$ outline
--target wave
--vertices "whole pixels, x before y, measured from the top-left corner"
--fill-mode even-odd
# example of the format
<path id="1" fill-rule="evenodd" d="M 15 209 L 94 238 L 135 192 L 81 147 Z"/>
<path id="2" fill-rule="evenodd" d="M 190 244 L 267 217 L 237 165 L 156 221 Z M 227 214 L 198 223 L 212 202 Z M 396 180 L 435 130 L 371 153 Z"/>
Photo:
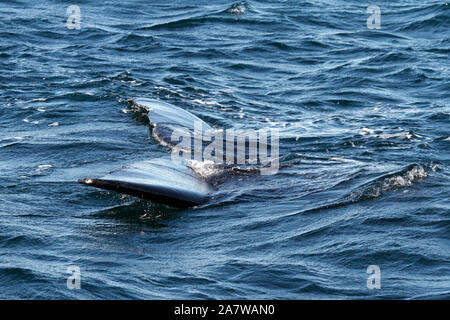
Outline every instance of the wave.
<path id="1" fill-rule="evenodd" d="M 155 41 L 153 37 L 151 36 L 132 34 L 125 34 L 118 39 L 114 41 L 114 43 L 122 46 L 125 45 L 134 45 L 132 46 L 141 45 L 144 41 L 146 44 L 151 43 L 153 44 Z"/>
<path id="2" fill-rule="evenodd" d="M 327 204 L 293 213 L 287 216 L 294 216 L 300 214 L 314 213 L 322 210 L 333 209 L 360 202 L 372 200 L 380 197 L 385 193 L 405 190 L 424 180 L 429 175 L 422 165 L 418 164 L 412 164 L 400 170 L 386 174 L 373 179 L 358 186 L 338 200 Z"/>
<path id="3" fill-rule="evenodd" d="M 399 139 L 414 140 L 423 138 L 422 136 L 412 131 L 401 132 L 397 133 L 383 133 L 378 130 L 368 129 L 370 128 L 362 127 L 358 132 L 359 135 L 363 136 L 367 136 L 373 138 L 379 138 L 384 140 L 391 139 Z"/>
<path id="4" fill-rule="evenodd" d="M 171 20 L 159 22 L 146 26 L 141 27 L 137 30 L 155 30 L 166 29 L 170 30 L 175 29 L 181 29 L 194 27 L 205 24 L 216 23 L 223 23 L 225 24 L 238 22 L 242 24 L 253 25 L 272 25 L 277 21 L 270 19 L 262 19 L 246 14 L 251 8 L 247 2 L 238 2 L 228 6 L 217 6 L 208 12 L 203 11 L 199 13 L 197 12 L 180 16 Z"/>
<path id="5" fill-rule="evenodd" d="M 356 202 L 378 198 L 384 193 L 391 191 L 395 191 L 409 187 L 411 187 L 417 182 L 424 180 L 429 175 L 422 166 L 418 164 L 412 164 L 407 167 L 399 171 L 381 176 L 360 186 L 355 190 L 351 192 L 348 196 L 350 202 Z"/>
<path id="6" fill-rule="evenodd" d="M 428 6 L 421 8 L 415 8 L 402 11 L 397 15 L 406 15 L 413 16 L 405 21 L 412 21 L 406 25 L 402 25 L 399 29 L 401 31 L 415 31 L 430 30 L 435 33 L 441 30 L 448 30 L 449 26 L 448 12 L 449 8 L 447 3 L 442 3 Z"/>

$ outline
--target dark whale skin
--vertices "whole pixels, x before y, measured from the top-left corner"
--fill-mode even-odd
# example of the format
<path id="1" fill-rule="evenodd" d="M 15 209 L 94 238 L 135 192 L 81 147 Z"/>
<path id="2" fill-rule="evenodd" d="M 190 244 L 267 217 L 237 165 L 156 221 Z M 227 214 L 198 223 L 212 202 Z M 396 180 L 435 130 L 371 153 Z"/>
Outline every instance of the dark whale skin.
<path id="1" fill-rule="evenodd" d="M 79 179 L 78 183 L 90 186 L 113 191 L 160 203 L 175 207 L 182 208 L 191 207 L 203 204 L 208 200 L 208 196 L 200 193 L 174 188 L 157 186 L 149 184 L 139 183 L 135 183 L 120 181 L 100 179 Z"/>

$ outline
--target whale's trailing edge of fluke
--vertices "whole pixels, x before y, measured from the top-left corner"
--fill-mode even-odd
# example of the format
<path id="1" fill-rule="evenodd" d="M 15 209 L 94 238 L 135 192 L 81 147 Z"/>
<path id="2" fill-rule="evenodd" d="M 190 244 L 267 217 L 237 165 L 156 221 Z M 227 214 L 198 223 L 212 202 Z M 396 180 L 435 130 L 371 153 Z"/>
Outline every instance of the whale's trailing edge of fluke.
<path id="1" fill-rule="evenodd" d="M 169 205 L 176 207 L 190 207 L 202 204 L 207 201 L 208 195 L 212 190 L 211 186 L 206 182 L 195 176 L 191 169 L 181 164 L 173 163 L 170 159 L 160 158 L 147 161 L 140 162 L 113 172 L 99 179 L 94 179 L 90 178 L 77 180 L 80 183 L 86 185 L 103 189 L 110 190 Z"/>
<path id="2" fill-rule="evenodd" d="M 162 158 L 145 161 L 114 171 L 102 178 L 88 178 L 77 180 L 82 184 L 103 189 L 110 190 L 165 204 L 176 207 L 190 207 L 202 204 L 208 200 L 212 187 L 204 180 L 196 176 L 194 172 L 182 163 L 174 163 L 169 156 L 166 158 Z M 133 104 L 145 108 L 148 112 L 150 123 L 153 128 L 153 133 L 163 145 L 174 146 L 170 143 L 173 130 L 182 129 L 193 132 L 195 122 L 200 123 L 207 129 L 212 128 L 196 116 L 176 106 L 153 99 L 141 98 L 128 101 Z"/>

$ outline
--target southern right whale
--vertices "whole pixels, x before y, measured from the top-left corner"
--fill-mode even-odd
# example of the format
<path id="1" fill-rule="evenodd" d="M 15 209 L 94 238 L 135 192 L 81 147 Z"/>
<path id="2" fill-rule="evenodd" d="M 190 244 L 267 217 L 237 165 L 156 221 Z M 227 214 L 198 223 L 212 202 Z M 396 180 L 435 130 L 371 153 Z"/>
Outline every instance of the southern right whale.
<path id="1" fill-rule="evenodd" d="M 102 178 L 85 178 L 77 181 L 82 184 L 103 189 L 110 190 L 177 207 L 190 207 L 205 203 L 214 189 L 208 182 L 184 162 L 174 161 L 170 156 L 136 163 L 111 172 Z M 130 101 L 134 107 L 141 108 L 147 112 L 153 136 L 163 145 L 173 149 L 177 147 L 177 141 L 172 140 L 175 132 L 186 132 L 191 135 L 199 128 L 207 132 L 213 130 L 208 124 L 188 111 L 168 103 L 153 99 L 143 98 L 138 98 Z M 236 151 L 236 147 L 232 150 L 233 158 Z"/>
<path id="2" fill-rule="evenodd" d="M 82 184 L 103 189 L 110 190 L 177 207 L 187 207 L 199 205 L 207 201 L 209 193 L 214 189 L 205 180 L 197 176 L 193 170 L 182 164 L 173 162 L 169 157 L 154 159 L 133 164 L 114 171 L 101 178 L 85 178 L 77 181 Z M 194 131 L 194 123 L 201 123 L 206 130 L 212 128 L 198 117 L 176 106 L 153 99 L 142 98 L 129 101 L 135 106 L 143 108 L 147 111 L 153 135 L 162 144 L 166 146 L 173 146 L 171 139 L 173 131 L 179 129 Z"/>

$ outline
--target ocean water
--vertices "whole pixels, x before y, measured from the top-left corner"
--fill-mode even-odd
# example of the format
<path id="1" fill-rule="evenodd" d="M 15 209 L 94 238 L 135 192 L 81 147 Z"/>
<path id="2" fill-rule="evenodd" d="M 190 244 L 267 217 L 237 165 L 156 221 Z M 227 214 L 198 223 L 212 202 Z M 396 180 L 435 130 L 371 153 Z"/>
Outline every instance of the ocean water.
<path id="1" fill-rule="evenodd" d="M 409 299 L 450 298 L 450 81 L 450 7 L 446 1 L 253 1 L 92 1 L 34 1 L 0 1 L 0 299 L 346 299 Z M 191 209 L 178 209 L 78 184 L 76 179 L 100 176 L 133 162 L 168 156 L 168 151 L 156 142 L 142 116 L 128 108 L 127 98 L 152 97 L 182 107 L 218 128 L 279 129 L 280 171 L 274 175 L 237 173 L 224 178 L 208 203 Z M 380 29 L 368 29 L 368 5 L 378 5 L 381 13 Z M 67 28 L 68 6 L 79 5 L 81 19 L 78 30 Z M 381 289 L 368 289 L 369 264 L 380 268 Z M 68 289 L 69 266 L 79 267 L 81 289 Z"/>

